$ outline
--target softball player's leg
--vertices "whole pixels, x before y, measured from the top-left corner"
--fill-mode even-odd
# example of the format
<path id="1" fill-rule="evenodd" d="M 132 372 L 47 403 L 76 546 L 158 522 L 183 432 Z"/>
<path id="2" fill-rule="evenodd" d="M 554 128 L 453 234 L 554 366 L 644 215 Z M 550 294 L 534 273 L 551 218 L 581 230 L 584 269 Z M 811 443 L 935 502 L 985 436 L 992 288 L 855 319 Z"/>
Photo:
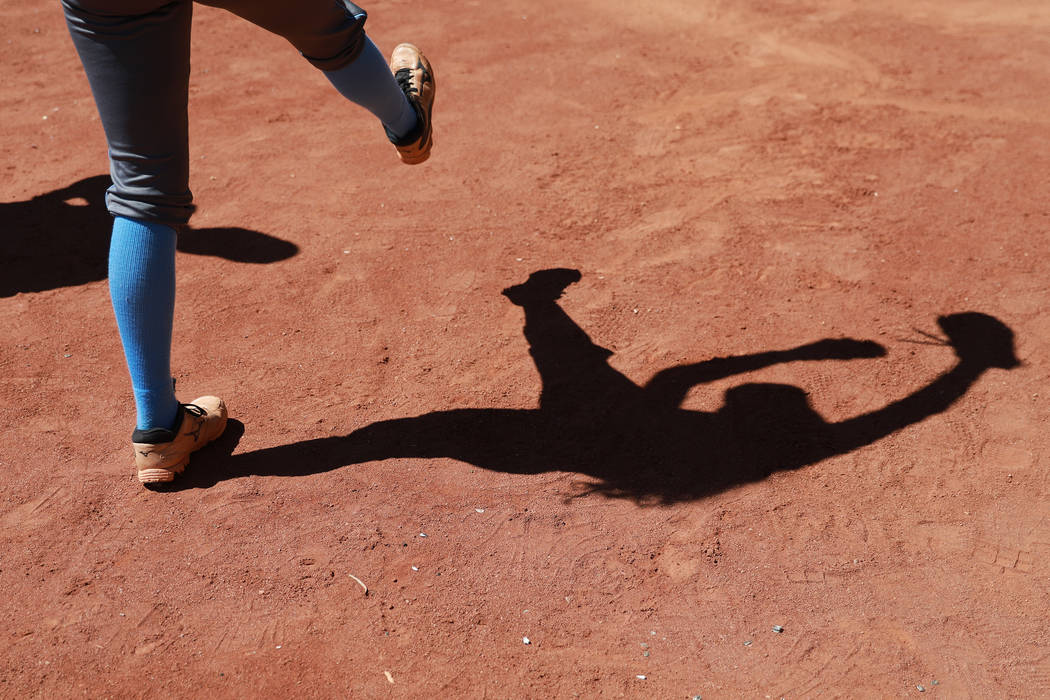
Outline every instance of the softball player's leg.
<path id="1" fill-rule="evenodd" d="M 197 0 L 201 3 L 224 8 L 288 40 L 316 67 L 320 69 L 343 96 L 367 109 L 380 120 L 403 162 L 407 164 L 421 163 L 428 158 L 433 145 L 431 119 L 436 82 L 430 64 L 416 46 L 404 43 L 395 48 L 388 66 L 374 43 L 364 34 L 365 11 L 348 0 L 302 0 L 292 3 L 282 0 Z"/>
<path id="2" fill-rule="evenodd" d="M 170 350 L 175 284 L 175 227 L 185 223 L 194 209 L 188 183 L 187 103 L 191 6 L 189 0 L 162 3 L 155 0 L 63 0 L 68 28 L 85 69 L 107 137 L 113 185 L 107 193 L 107 207 L 114 218 L 109 265 L 111 297 L 135 395 L 137 422 L 132 439 L 140 481 L 170 481 L 185 465 L 191 452 L 218 436 L 225 427 L 226 407 L 216 397 L 202 397 L 192 405 L 180 406 L 175 398 L 170 371 Z"/>

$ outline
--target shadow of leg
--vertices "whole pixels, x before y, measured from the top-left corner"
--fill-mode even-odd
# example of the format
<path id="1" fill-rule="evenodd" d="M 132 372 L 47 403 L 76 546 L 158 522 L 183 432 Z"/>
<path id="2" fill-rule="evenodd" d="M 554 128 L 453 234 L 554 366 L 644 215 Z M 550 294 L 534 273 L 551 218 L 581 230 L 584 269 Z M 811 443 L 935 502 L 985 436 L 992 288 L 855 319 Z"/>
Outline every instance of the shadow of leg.
<path id="1" fill-rule="evenodd" d="M 272 263 L 290 258 L 297 254 L 300 249 L 294 243 L 269 235 L 237 227 L 199 229 L 186 228 L 179 232 L 177 250 L 184 253 L 218 257 L 237 262 L 259 264 Z"/>

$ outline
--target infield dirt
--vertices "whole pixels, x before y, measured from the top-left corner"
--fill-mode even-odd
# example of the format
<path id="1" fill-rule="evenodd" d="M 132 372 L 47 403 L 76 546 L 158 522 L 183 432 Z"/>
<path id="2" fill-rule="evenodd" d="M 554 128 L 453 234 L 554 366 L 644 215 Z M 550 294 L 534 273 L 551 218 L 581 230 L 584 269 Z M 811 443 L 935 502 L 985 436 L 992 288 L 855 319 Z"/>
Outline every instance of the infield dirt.
<path id="1" fill-rule="evenodd" d="M 214 8 L 196 8 L 190 104 L 193 188 L 200 209 L 180 241 L 174 368 L 182 397 L 219 393 L 231 407 L 228 435 L 193 459 L 179 491 L 152 493 L 136 483 L 129 450 L 134 406 L 105 286 L 107 168 L 102 130 L 56 1 L 8 0 L 3 7 L 0 209 L 0 476 L 0 695 L 122 697 L 878 697 L 919 694 L 982 698 L 1050 696 L 1050 440 L 1047 433 L 1050 276 L 1050 5 L 1043 1 L 744 1 L 368 3 L 370 34 L 384 50 L 409 40 L 426 50 L 438 76 L 434 157 L 421 167 L 403 167 L 371 116 L 347 104 L 284 41 Z M 985 317 L 955 316 L 951 348 L 937 317 L 970 312 L 992 315 L 1013 332 L 1019 367 L 982 369 L 1009 355 L 1009 343 Z"/>

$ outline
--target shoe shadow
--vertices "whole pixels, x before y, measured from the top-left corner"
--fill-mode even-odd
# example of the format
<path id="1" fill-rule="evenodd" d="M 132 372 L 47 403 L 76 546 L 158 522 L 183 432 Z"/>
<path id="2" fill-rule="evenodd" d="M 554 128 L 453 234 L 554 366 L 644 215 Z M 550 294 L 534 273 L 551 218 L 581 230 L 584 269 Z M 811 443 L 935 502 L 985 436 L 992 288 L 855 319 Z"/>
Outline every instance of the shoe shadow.
<path id="1" fill-rule="evenodd" d="M 917 391 L 850 419 L 830 423 L 814 410 L 804 389 L 786 384 L 744 383 L 726 390 L 721 408 L 708 412 L 680 408 L 689 390 L 707 383 L 783 363 L 839 361 L 884 357 L 886 349 L 872 341 L 846 338 L 824 339 L 787 349 L 714 359 L 665 369 L 641 386 L 608 365 L 611 352 L 596 345 L 556 303 L 565 287 L 581 278 L 578 271 L 561 269 L 535 272 L 526 283 L 504 290 L 504 296 L 524 310 L 524 333 L 542 382 L 538 409 L 471 408 L 447 410 L 373 423 L 344 436 L 321 438 L 239 454 L 230 454 L 244 426 L 234 427 L 236 437 L 199 453 L 175 488 L 205 488 L 223 480 L 249 475 L 294 476 L 316 474 L 354 464 L 394 458 L 451 458 L 490 470 L 522 474 L 561 471 L 585 474 L 591 481 L 575 488 L 569 498 L 593 493 L 632 499 L 641 504 L 664 504 L 697 499 L 743 483 L 763 479 L 775 471 L 797 469 L 864 446 L 951 408 L 988 369 L 1017 367 L 1012 330 L 993 317 L 971 311 L 938 318 L 944 336 L 937 341 L 954 348 L 958 361 Z"/>
<path id="2" fill-rule="evenodd" d="M 111 181 L 108 176 L 100 175 L 80 180 L 66 187 L 23 201 L 0 203 L 0 220 L 5 223 L 0 239 L 0 266 L 5 272 L 0 278 L 0 299 L 22 292 L 37 292 L 106 279 L 109 239 L 113 222 L 105 207 L 104 194 Z M 178 250 L 185 253 L 220 257 L 237 262 L 260 264 L 276 262 L 293 256 L 299 251 L 295 243 L 262 233 L 240 228 L 216 228 L 194 229 L 186 226 L 178 235 Z"/>
<path id="3" fill-rule="evenodd" d="M 203 449 L 193 454 L 187 470 L 173 482 L 144 485 L 150 490 L 157 492 L 170 492 L 196 488 L 208 488 L 221 481 L 243 475 L 231 472 L 229 467 L 233 462 L 232 455 L 244 435 L 245 427 L 241 421 L 230 418 L 222 435 Z"/>

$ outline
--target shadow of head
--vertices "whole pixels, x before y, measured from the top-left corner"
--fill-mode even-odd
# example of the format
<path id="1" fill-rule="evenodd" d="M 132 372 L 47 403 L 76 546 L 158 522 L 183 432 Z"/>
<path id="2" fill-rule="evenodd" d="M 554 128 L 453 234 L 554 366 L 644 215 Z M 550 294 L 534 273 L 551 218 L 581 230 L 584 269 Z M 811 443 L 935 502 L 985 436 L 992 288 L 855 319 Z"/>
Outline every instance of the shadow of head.
<path id="1" fill-rule="evenodd" d="M 815 429 L 826 424 L 823 417 L 812 408 L 807 392 L 798 387 L 784 384 L 766 383 L 747 383 L 726 390 L 724 404 L 720 412 L 731 432 L 752 436 L 769 436 L 775 432 L 784 436 L 810 434 Z"/>
<path id="2" fill-rule="evenodd" d="M 1010 369 L 1018 367 L 1021 363 L 1016 356 L 1014 345 L 1014 332 L 997 318 L 978 312 L 964 312 L 939 317 L 937 322 L 962 362 L 987 367 Z"/>

